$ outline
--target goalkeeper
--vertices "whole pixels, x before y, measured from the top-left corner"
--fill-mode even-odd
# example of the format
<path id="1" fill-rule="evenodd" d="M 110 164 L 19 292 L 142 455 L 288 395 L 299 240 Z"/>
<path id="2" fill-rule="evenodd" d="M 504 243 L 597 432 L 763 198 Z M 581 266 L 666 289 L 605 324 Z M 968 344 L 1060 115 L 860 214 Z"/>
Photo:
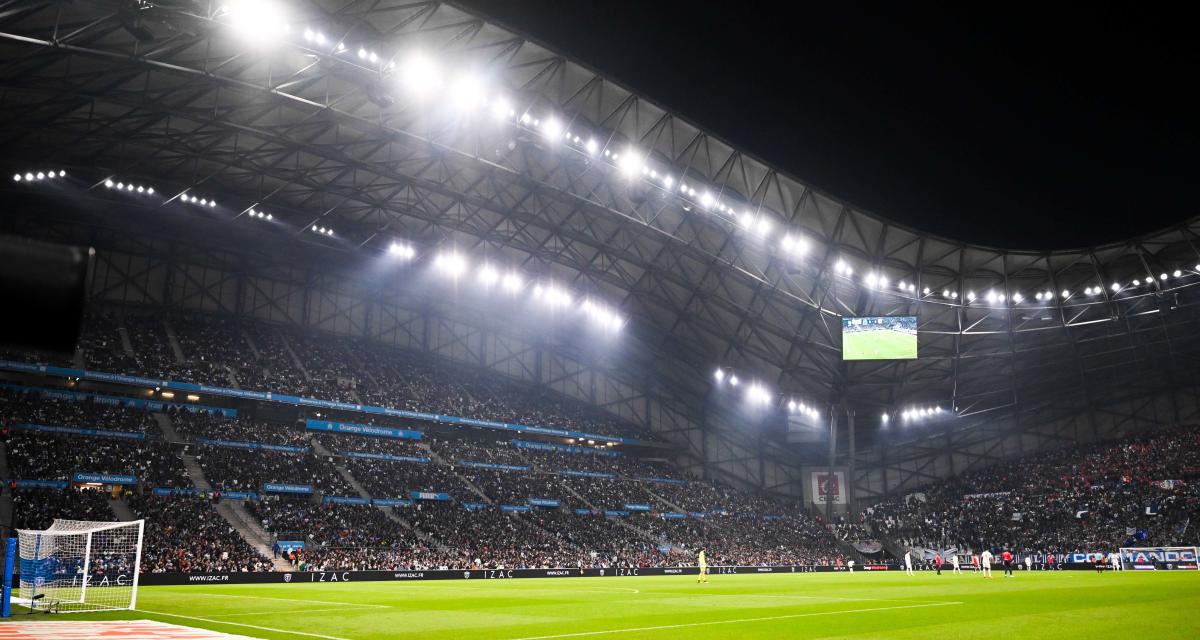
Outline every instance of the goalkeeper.
<path id="1" fill-rule="evenodd" d="M 698 556 L 698 565 L 699 569 L 697 583 L 708 583 L 708 567 L 706 558 L 705 549 L 700 549 Z"/>

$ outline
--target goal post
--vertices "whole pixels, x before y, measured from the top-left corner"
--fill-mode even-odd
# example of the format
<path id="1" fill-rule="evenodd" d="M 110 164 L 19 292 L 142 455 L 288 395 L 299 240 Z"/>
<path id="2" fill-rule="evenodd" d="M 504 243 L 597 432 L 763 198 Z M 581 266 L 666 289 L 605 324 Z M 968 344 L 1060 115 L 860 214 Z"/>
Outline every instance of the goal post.
<path id="1" fill-rule="evenodd" d="M 18 530 L 19 546 L 19 589 L 13 601 L 34 611 L 57 612 L 80 612 L 135 609 L 145 522 L 141 520 L 126 522 L 96 522 L 59 519 L 46 530 Z"/>
<path id="2" fill-rule="evenodd" d="M 1125 568 L 1137 570 L 1200 570 L 1198 562 L 1198 548 L 1194 546 L 1173 546 L 1169 547 L 1121 547 L 1119 551 L 1120 561 Z"/>

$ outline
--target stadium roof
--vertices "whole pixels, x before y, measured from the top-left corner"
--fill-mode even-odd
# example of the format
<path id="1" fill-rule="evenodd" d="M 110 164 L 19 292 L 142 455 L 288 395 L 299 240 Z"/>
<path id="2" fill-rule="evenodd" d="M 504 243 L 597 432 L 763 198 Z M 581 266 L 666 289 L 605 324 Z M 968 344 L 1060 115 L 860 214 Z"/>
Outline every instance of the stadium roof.
<path id="1" fill-rule="evenodd" d="M 879 425 L 882 413 L 900 417 L 908 407 L 944 406 L 954 417 L 908 427 L 904 438 L 938 438 L 936 446 L 910 449 L 911 457 L 962 454 L 967 465 L 993 458 L 1016 433 L 1049 438 L 1046 424 L 1129 402 L 1146 402 L 1191 383 L 1198 366 L 1194 287 L 1200 282 L 1199 219 L 1110 246 L 1047 252 L 1012 251 L 965 244 L 904 227 L 812 189 L 576 62 L 448 2 L 223 2 L 21 2 L 0 15 L 0 135 L 12 173 L 7 197 L 38 188 L 24 173 L 64 168 L 106 216 L 87 222 L 114 230 L 108 240 L 155 226 L 205 242 L 253 247 L 272 262 L 386 255 L 394 242 L 430 264 L 454 252 L 472 269 L 520 270 L 523 283 L 561 287 L 573 305 L 586 298 L 622 322 L 623 360 L 606 364 L 631 387 L 655 387 L 690 408 L 694 422 L 719 422 L 724 454 L 709 449 L 703 435 L 657 427 L 696 456 L 766 489 L 788 484 L 747 463 L 754 438 L 738 430 L 736 410 L 709 407 L 717 366 L 760 382 L 776 400 L 847 406 L 884 438 L 906 427 Z M 843 364 L 840 353 L 840 317 L 852 315 L 919 315 L 922 357 L 913 361 Z M 163 197 L 135 202 L 105 185 L 105 179 L 157 188 Z M 272 224 L 250 229 L 251 210 L 271 212 Z M 159 218 L 121 217 L 116 210 L 133 206 Z M 1173 421 L 1191 415 L 1172 398 Z M 186 209 L 195 196 L 220 203 Z M 907 470 L 899 485 L 929 474 Z"/>

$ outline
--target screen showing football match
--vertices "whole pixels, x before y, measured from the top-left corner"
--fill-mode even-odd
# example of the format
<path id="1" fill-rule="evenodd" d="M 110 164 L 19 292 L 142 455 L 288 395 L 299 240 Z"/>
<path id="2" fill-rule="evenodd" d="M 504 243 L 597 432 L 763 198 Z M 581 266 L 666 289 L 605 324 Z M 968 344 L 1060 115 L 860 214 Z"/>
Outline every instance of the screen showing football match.
<path id="1" fill-rule="evenodd" d="M 914 359 L 918 358 L 917 318 L 912 316 L 898 316 L 894 317 L 843 317 L 843 360 L 881 360 Z"/>

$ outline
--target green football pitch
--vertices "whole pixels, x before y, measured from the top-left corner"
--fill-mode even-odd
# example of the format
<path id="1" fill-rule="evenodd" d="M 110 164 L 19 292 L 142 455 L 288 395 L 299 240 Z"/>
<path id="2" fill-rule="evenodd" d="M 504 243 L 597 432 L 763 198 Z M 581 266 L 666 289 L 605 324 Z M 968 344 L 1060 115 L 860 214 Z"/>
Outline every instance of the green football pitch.
<path id="1" fill-rule="evenodd" d="M 888 330 L 848 332 L 843 334 L 843 360 L 867 360 L 912 359 L 917 357 L 917 336 Z"/>
<path id="2" fill-rule="evenodd" d="M 997 569 L 996 578 L 923 572 L 911 578 L 898 573 L 715 575 L 706 586 L 687 576 L 413 582 L 307 583 L 245 586 L 142 587 L 136 612 L 18 616 L 20 620 L 69 620 L 151 619 L 245 636 L 286 639 L 500 639 L 613 638 L 621 640 L 683 638 L 1006 638 L 1200 638 L 1200 572 L 1032 572 L 1005 580 Z"/>

